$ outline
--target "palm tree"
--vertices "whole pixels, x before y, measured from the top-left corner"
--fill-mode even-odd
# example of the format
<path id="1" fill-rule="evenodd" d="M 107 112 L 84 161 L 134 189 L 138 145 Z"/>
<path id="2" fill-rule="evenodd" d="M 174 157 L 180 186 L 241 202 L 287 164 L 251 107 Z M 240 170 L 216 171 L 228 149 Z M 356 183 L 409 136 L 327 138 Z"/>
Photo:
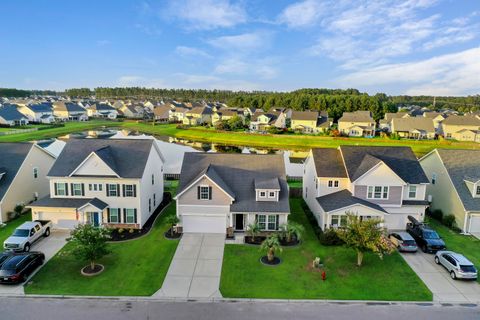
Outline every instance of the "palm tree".
<path id="1" fill-rule="evenodd" d="M 166 216 L 165 222 L 166 224 L 171 226 L 170 229 L 170 235 L 173 235 L 173 229 L 176 224 L 180 221 L 178 217 L 175 215 L 171 215 L 167 217 Z"/>
<path id="2" fill-rule="evenodd" d="M 261 230 L 259 224 L 256 222 L 253 223 L 248 225 L 247 228 L 247 234 L 249 234 L 252 238 L 252 242 L 255 242 L 255 237 Z"/>
<path id="3" fill-rule="evenodd" d="M 292 240 L 293 234 L 297 238 L 295 239 L 300 240 L 305 230 L 304 226 L 298 223 L 294 222 L 289 222 L 280 226 L 280 229 L 287 242 L 291 242 Z"/>
<path id="4" fill-rule="evenodd" d="M 274 260 L 276 251 L 282 251 L 282 249 L 280 245 L 279 239 L 277 234 L 272 234 L 263 241 L 261 246 L 261 250 L 263 250 L 267 251 L 267 258 L 270 263 Z"/>

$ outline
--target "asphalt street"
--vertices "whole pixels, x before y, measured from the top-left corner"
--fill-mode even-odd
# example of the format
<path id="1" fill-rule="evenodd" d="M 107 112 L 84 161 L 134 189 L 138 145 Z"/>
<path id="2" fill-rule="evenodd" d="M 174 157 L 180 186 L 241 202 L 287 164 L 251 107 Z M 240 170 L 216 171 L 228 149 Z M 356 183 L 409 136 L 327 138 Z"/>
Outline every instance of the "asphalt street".
<path id="1" fill-rule="evenodd" d="M 279 302 L 259 301 L 251 302 L 247 301 L 227 302 L 197 302 L 193 301 L 185 302 L 163 301 L 144 299 L 135 300 L 103 299 L 79 299 L 16 297 L 1 297 L 0 302 L 0 319 L 5 320 L 46 319 L 53 320 L 57 319 L 82 320 L 86 319 L 113 320 L 134 319 L 138 320 L 165 319 L 184 319 L 207 320 L 220 319 L 237 320 L 242 319 L 283 320 L 301 319 L 342 320 L 352 319 L 359 320 L 381 319 L 398 320 L 413 319 L 458 320 L 469 319 L 476 320 L 480 319 L 480 307 L 473 304 L 436 304 L 432 303 L 408 304 L 329 302 Z"/>

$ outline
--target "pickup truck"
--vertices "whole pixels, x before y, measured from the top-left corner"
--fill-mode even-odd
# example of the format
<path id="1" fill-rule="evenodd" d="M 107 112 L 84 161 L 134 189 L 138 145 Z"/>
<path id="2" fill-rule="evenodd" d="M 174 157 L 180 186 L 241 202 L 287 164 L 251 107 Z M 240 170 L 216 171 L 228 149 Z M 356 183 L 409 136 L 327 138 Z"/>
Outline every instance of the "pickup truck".
<path id="1" fill-rule="evenodd" d="M 418 222 L 413 216 L 407 216 L 410 221 L 407 225 L 406 230 L 415 240 L 417 244 L 422 250 L 423 252 L 430 253 L 434 253 L 441 250 L 446 250 L 446 246 L 444 242 L 437 233 L 437 232 L 430 228 L 426 224 Z"/>
<path id="2" fill-rule="evenodd" d="M 48 237 L 52 226 L 52 222 L 45 220 L 36 220 L 23 223 L 23 224 L 16 228 L 14 232 L 10 237 L 5 240 L 3 245 L 5 250 L 10 251 L 23 251 L 28 252 L 30 249 L 32 244 L 37 241 L 44 237 Z"/>

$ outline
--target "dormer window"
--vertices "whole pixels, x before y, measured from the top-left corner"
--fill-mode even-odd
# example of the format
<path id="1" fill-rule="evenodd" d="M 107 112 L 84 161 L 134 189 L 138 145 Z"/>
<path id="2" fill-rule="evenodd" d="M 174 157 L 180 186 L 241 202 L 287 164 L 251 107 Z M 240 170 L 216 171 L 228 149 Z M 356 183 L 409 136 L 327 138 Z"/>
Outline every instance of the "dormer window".
<path id="1" fill-rule="evenodd" d="M 476 191 L 476 195 L 479 196 L 480 196 L 480 186 L 478 185 L 477 184 Z"/>
<path id="2" fill-rule="evenodd" d="M 276 196 L 276 192 L 272 191 L 270 191 L 268 197 L 271 198 L 275 198 Z"/>
<path id="3" fill-rule="evenodd" d="M 266 196 L 266 192 L 265 191 L 261 191 L 260 193 L 260 197 L 263 198 L 267 197 Z"/>

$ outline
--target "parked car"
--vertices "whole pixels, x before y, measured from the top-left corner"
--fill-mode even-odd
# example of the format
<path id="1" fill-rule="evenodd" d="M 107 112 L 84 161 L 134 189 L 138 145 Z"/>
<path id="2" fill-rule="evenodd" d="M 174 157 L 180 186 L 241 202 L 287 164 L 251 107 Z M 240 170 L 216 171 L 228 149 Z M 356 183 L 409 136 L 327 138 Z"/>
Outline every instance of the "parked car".
<path id="1" fill-rule="evenodd" d="M 26 253 L 14 254 L 7 258 L 4 262 L 0 268 L 0 283 L 5 284 L 13 284 L 20 283 L 24 281 L 39 267 L 44 263 L 45 257 L 43 253 L 37 252 L 30 252 Z"/>
<path id="2" fill-rule="evenodd" d="M 8 251 L 0 253 L 0 268 L 6 260 L 13 255 L 13 253 Z"/>
<path id="3" fill-rule="evenodd" d="M 403 252 L 416 252 L 418 248 L 416 243 L 414 239 L 409 233 L 405 232 L 396 232 L 390 234 L 389 237 L 393 244 L 394 243 L 397 247 L 398 251 Z"/>
<path id="4" fill-rule="evenodd" d="M 441 250 L 446 250 L 446 246 L 444 242 L 437 233 L 437 232 L 430 228 L 425 223 L 421 223 L 411 216 L 408 216 L 409 222 L 406 227 L 407 231 L 415 240 L 417 244 L 422 250 L 423 252 L 434 253 Z"/>
<path id="5" fill-rule="evenodd" d="M 14 251 L 23 251 L 28 252 L 30 249 L 32 244 L 37 241 L 44 237 L 48 237 L 52 226 L 52 222 L 45 220 L 36 220 L 24 223 L 15 229 L 14 233 L 8 238 L 4 242 L 4 249 Z"/>
<path id="6" fill-rule="evenodd" d="M 435 262 L 441 265 L 446 268 L 450 275 L 452 279 L 466 279 L 477 280 L 477 270 L 473 264 L 465 257 L 461 254 L 450 251 L 438 251 L 435 256 Z"/>

